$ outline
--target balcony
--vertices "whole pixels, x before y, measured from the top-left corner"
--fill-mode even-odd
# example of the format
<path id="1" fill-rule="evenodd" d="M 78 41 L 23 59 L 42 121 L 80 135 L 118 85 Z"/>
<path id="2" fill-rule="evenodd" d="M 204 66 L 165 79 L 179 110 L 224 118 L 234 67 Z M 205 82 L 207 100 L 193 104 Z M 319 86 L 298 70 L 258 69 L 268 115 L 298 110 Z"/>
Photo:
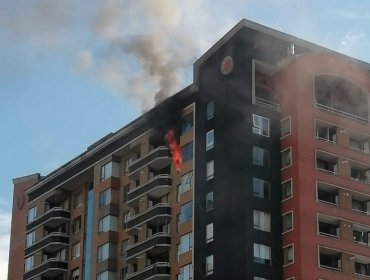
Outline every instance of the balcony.
<path id="1" fill-rule="evenodd" d="M 351 134 L 350 137 L 349 142 L 349 146 L 351 149 L 359 151 L 366 154 L 369 154 L 370 150 L 369 138 L 370 137 L 361 135 L 355 134 Z"/>
<path id="2" fill-rule="evenodd" d="M 24 272 L 23 279 L 26 280 L 30 280 L 36 277 L 36 276 L 40 276 L 44 278 L 49 278 L 51 279 L 59 276 L 67 272 L 68 270 L 68 262 L 60 259 L 53 258 L 45 261 L 45 262 L 29 271 L 25 273 Z"/>
<path id="3" fill-rule="evenodd" d="M 46 212 L 41 216 L 32 222 L 28 224 L 27 225 L 26 230 L 28 231 L 42 224 L 50 228 L 56 228 L 58 227 L 64 223 L 70 220 L 70 211 L 66 209 L 59 207 L 54 207 L 56 208 L 52 208 Z"/>
<path id="4" fill-rule="evenodd" d="M 171 162 L 171 155 L 169 149 L 165 146 L 159 146 L 151 151 L 146 155 L 143 156 L 131 163 L 131 164 L 128 169 L 129 169 L 129 177 L 133 179 L 137 179 L 139 177 L 141 169 L 147 166 L 154 170 L 159 170 L 163 168 Z"/>
<path id="5" fill-rule="evenodd" d="M 128 232 L 132 230 L 136 227 L 144 223 L 148 223 L 148 225 L 160 225 L 164 224 L 170 220 L 171 216 L 171 205 L 167 203 L 161 203 L 154 205 L 146 210 L 145 212 L 139 214 L 132 217 L 126 222 L 125 226 Z"/>
<path id="6" fill-rule="evenodd" d="M 29 247 L 25 249 L 25 254 L 26 256 L 31 254 L 36 251 L 43 249 L 44 252 L 48 253 L 52 253 L 56 252 L 69 245 L 69 236 L 64 233 L 56 232 L 52 232 L 40 240 Z"/>
<path id="7" fill-rule="evenodd" d="M 366 246 L 370 246 L 370 241 L 369 237 L 370 231 L 370 227 L 364 226 L 363 225 L 353 224 L 353 242 L 360 245 Z"/>
<path id="8" fill-rule="evenodd" d="M 359 196 L 361 195 L 352 194 L 352 210 L 356 212 L 358 212 L 362 214 L 369 215 L 370 206 L 370 202 L 367 197 Z"/>
<path id="9" fill-rule="evenodd" d="M 152 198 L 158 198 L 163 196 L 167 194 L 171 191 L 172 179 L 170 175 L 162 174 L 154 177 L 144 184 L 138 186 L 130 190 L 127 195 L 128 202 L 126 203 L 130 206 L 136 206 L 141 196 L 148 194 Z"/>
<path id="10" fill-rule="evenodd" d="M 169 250 L 171 246 L 171 236 L 166 232 L 160 232 L 148 237 L 146 237 L 148 238 L 144 241 L 137 243 L 134 244 L 128 247 L 127 252 L 127 261 L 129 261 L 136 257 L 144 252 L 146 252 L 151 255 L 159 255 Z"/>
<path id="11" fill-rule="evenodd" d="M 354 266 L 355 264 L 355 275 L 362 278 L 369 279 L 370 279 L 370 260 L 368 257 L 360 256 L 356 256 Z"/>
<path id="12" fill-rule="evenodd" d="M 338 192 L 339 194 L 338 188 L 335 187 L 330 185 L 325 184 L 320 182 L 317 186 L 317 196 L 318 202 L 329 204 L 336 206 L 339 206 L 339 197 Z"/>
<path id="13" fill-rule="evenodd" d="M 337 127 L 321 122 L 316 122 L 316 138 L 320 140 L 332 143 L 336 143 L 336 142 L 337 134 L 336 136 Z"/>
<path id="14" fill-rule="evenodd" d="M 170 269 L 171 267 L 169 263 L 165 262 L 159 262 L 146 267 L 144 271 L 136 272 L 127 276 L 127 280 L 149 280 L 147 279 L 156 280 L 169 280 L 170 278 Z"/>
<path id="15" fill-rule="evenodd" d="M 319 250 L 319 264 L 320 268 L 328 269 L 331 270 L 340 271 L 342 270 L 341 261 L 341 252 L 337 251 L 327 248 L 320 247 Z"/>
<path id="16" fill-rule="evenodd" d="M 279 111 L 280 109 L 279 104 L 273 101 L 272 100 L 272 93 L 267 89 L 262 87 L 258 87 L 258 85 L 255 89 L 255 101 L 254 103 L 266 108 L 271 109 L 275 111 Z"/>
<path id="17" fill-rule="evenodd" d="M 319 215 L 318 220 L 318 231 L 320 235 L 332 237 L 336 238 L 340 238 L 340 222 L 339 220 L 332 217 L 321 215 Z"/>
<path id="18" fill-rule="evenodd" d="M 316 168 L 319 170 L 327 172 L 334 174 L 337 174 L 338 172 L 337 168 L 338 164 L 337 165 L 338 161 L 337 157 L 336 157 L 332 155 L 320 152 L 317 152 L 316 155 Z"/>
<path id="19" fill-rule="evenodd" d="M 366 166 L 362 164 L 358 163 L 351 162 L 350 165 L 351 175 L 351 179 L 357 182 L 368 184 L 370 184 L 370 171 L 369 166 Z"/>

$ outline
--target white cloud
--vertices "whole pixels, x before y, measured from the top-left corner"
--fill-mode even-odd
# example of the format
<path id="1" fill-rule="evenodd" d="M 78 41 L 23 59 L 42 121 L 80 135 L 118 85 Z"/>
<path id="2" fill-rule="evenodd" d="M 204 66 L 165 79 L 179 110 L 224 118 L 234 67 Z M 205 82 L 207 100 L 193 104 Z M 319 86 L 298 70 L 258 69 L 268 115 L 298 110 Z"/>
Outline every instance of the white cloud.
<path id="1" fill-rule="evenodd" d="M 354 56 L 354 50 L 357 49 L 359 44 L 365 39 L 366 35 L 363 31 L 358 31 L 350 30 L 343 36 L 340 42 L 339 50 L 337 51 L 347 54 Z"/>
<path id="2" fill-rule="evenodd" d="M 0 210 L 0 226 L 1 224 L 0 231 L 0 274 L 2 279 L 7 279 L 8 267 L 9 248 L 10 240 L 11 215 L 11 213 L 3 212 L 5 211 Z"/>

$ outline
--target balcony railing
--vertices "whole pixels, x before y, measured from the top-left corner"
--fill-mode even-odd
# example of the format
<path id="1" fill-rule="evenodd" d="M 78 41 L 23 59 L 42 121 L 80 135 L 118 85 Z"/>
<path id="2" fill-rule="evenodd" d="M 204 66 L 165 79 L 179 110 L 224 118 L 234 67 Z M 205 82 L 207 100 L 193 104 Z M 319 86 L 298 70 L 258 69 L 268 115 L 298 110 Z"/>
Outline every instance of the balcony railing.
<path id="1" fill-rule="evenodd" d="M 279 104 L 263 98 L 255 96 L 255 104 L 261 105 L 268 108 L 272 109 L 279 112 L 280 108 Z"/>
<path id="2" fill-rule="evenodd" d="M 58 232 L 52 232 L 44 237 L 40 240 L 25 249 L 25 254 L 26 256 L 31 254 L 36 251 L 42 249 L 46 252 L 51 253 L 58 251 L 64 247 L 68 246 L 69 244 L 69 237 L 67 234 Z"/>
<path id="3" fill-rule="evenodd" d="M 146 223 L 160 225 L 165 223 L 169 221 L 171 217 L 171 205 L 167 203 L 159 203 L 149 208 L 144 212 L 134 216 L 129 219 L 125 224 L 125 226 L 127 230 L 128 231 L 134 227 L 136 227 L 141 224 Z"/>
<path id="4" fill-rule="evenodd" d="M 332 107 L 328 106 L 325 105 L 320 103 L 316 100 L 316 107 L 319 109 L 333 113 L 338 115 L 343 116 L 347 118 L 358 120 L 365 122 L 368 122 L 368 119 L 352 114 L 347 112 L 336 109 Z"/>
<path id="5" fill-rule="evenodd" d="M 172 180 L 170 175 L 165 174 L 161 174 L 154 177 L 144 184 L 140 185 L 135 188 L 132 189 L 128 192 L 127 197 L 128 202 L 127 202 L 129 205 L 139 199 L 142 195 L 147 194 L 151 197 L 156 198 L 162 197 L 171 191 Z"/>
<path id="6" fill-rule="evenodd" d="M 170 263 L 164 262 L 158 262 L 146 267 L 144 271 L 137 272 L 130 274 L 127 276 L 127 280 L 149 280 L 147 279 L 156 280 L 165 280 L 170 279 L 170 267 L 171 269 Z"/>
<path id="7" fill-rule="evenodd" d="M 131 163 L 131 164 L 128 169 L 129 171 L 129 177 L 133 178 L 137 178 L 138 177 L 140 173 L 139 171 L 146 166 L 149 166 L 156 170 L 160 170 L 171 162 L 171 157 L 169 149 L 165 146 L 159 146 L 151 151 L 146 155 L 143 156 Z"/>
<path id="8" fill-rule="evenodd" d="M 38 266 L 27 272 L 23 274 L 23 280 L 29 280 L 34 278 L 37 276 L 41 276 L 47 278 L 53 278 L 58 276 L 68 271 L 68 263 L 67 261 L 55 258 L 52 258 L 45 261 L 45 262 Z"/>
<path id="9" fill-rule="evenodd" d="M 141 242 L 137 243 L 134 244 L 128 247 L 127 252 L 127 260 L 131 259 L 139 255 L 144 252 L 151 253 L 149 254 L 155 255 L 159 255 L 169 250 L 171 246 L 171 236 L 166 232 L 160 232 L 150 236 L 145 240 Z"/>
<path id="10" fill-rule="evenodd" d="M 51 228 L 55 228 L 70 220 L 70 211 L 66 209 L 59 207 L 54 207 L 56 208 L 52 208 L 46 212 L 41 216 L 27 225 L 26 229 L 28 231 L 42 224 Z"/>

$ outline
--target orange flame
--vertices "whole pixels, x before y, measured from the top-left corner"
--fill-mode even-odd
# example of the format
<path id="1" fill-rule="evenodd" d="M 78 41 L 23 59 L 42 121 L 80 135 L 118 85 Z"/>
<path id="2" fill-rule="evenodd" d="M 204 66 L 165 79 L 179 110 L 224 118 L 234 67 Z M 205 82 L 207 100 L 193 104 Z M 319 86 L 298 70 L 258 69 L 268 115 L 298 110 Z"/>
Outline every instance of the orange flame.
<path id="1" fill-rule="evenodd" d="M 170 150 L 173 162 L 175 165 L 176 169 L 178 173 L 181 171 L 182 161 L 181 147 L 177 144 L 175 137 L 175 133 L 173 129 L 171 129 L 166 133 L 165 138 L 166 143 Z"/>

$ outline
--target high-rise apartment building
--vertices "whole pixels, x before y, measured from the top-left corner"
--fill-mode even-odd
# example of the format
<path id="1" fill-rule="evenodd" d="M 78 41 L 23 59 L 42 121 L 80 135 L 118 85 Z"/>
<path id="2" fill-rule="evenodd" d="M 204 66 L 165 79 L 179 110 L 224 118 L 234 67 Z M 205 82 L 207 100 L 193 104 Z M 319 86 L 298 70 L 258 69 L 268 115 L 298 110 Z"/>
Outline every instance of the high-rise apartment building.
<path id="1" fill-rule="evenodd" d="M 118 131 L 104 137 L 81 154 L 46 176 L 35 175 L 14 179 L 14 201 L 9 266 L 9 280 L 53 279 L 60 280 L 120 280 L 208 279 L 291 280 L 333 280 L 361 279 L 370 277 L 370 132 L 369 119 L 370 65 L 305 41 L 243 19 L 194 64 L 194 82 Z"/>

